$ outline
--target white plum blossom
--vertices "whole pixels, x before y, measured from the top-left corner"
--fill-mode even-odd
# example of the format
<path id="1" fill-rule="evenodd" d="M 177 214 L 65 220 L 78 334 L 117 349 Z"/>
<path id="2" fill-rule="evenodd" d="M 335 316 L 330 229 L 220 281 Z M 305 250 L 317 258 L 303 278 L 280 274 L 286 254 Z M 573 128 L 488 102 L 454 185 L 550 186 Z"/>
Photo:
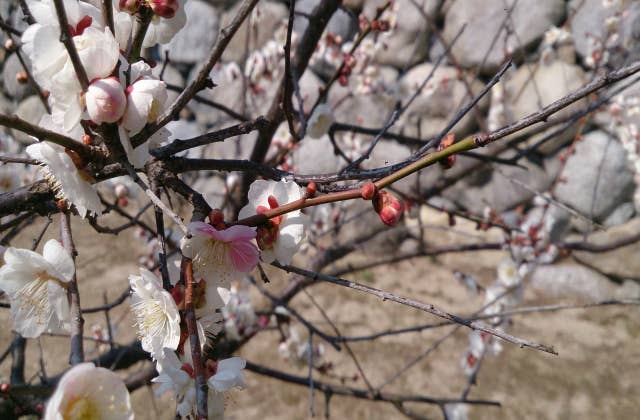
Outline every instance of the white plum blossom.
<path id="1" fill-rule="evenodd" d="M 63 68 L 68 57 L 65 47 L 60 41 L 60 30 L 55 6 L 52 0 L 27 1 L 29 9 L 36 22 L 25 30 L 22 37 L 23 50 L 31 59 L 33 75 L 43 88 L 50 89 L 53 83 L 52 77 Z M 101 11 L 91 4 L 74 0 L 63 0 L 72 35 L 82 33 L 89 25 L 101 29 Z"/>
<path id="2" fill-rule="evenodd" d="M 161 358 L 157 359 L 156 366 L 159 376 L 151 380 L 159 385 L 155 394 L 161 395 L 167 392 L 173 392 L 177 401 L 177 410 L 181 417 L 186 417 L 192 413 L 196 401 L 195 376 L 192 364 L 190 353 L 185 352 L 182 358 L 178 357 L 175 352 L 165 349 Z M 245 388 L 243 369 L 246 365 L 246 361 L 237 357 L 217 361 L 206 361 L 206 375 L 208 375 L 210 411 L 220 416 L 224 409 L 224 400 L 221 393 L 237 388 Z M 188 342 L 185 346 L 185 351 L 188 347 Z"/>
<path id="3" fill-rule="evenodd" d="M 167 129 L 162 128 L 154 133 L 148 141 L 134 149 L 129 138 L 141 131 L 147 123 L 153 121 L 166 109 L 168 98 L 166 84 L 152 76 L 150 67 L 141 61 L 131 65 L 130 72 L 131 84 L 126 88 L 127 104 L 119 129 L 120 140 L 130 162 L 135 168 L 142 168 L 149 157 L 149 148 L 157 145 L 168 139 L 170 133 Z"/>
<path id="4" fill-rule="evenodd" d="M 502 260 L 498 266 L 497 270 L 498 276 L 498 282 L 502 285 L 508 288 L 517 286 L 522 283 L 522 277 L 518 269 L 518 265 L 511 258 L 507 258 Z"/>
<path id="5" fill-rule="evenodd" d="M 301 245 L 306 236 L 306 230 L 310 219 L 299 210 L 296 210 L 270 220 L 265 224 L 258 228 L 258 244 L 262 250 L 261 259 L 267 263 L 277 260 L 282 264 L 289 264 Z M 301 189 L 296 183 L 283 180 L 278 182 L 269 180 L 256 180 L 250 187 L 248 194 L 248 204 L 240 210 L 239 217 L 243 219 L 300 199 L 303 197 Z"/>
<path id="6" fill-rule="evenodd" d="M 54 393 L 47 404 L 44 420 L 74 419 L 113 420 L 129 420 L 134 418 L 129 393 L 123 381 L 113 372 L 103 367 L 95 367 L 93 363 L 82 363 L 73 367 L 63 375 Z"/>
<path id="7" fill-rule="evenodd" d="M 163 81 L 152 79 L 148 77 L 144 77 L 130 85 L 127 89 L 127 107 L 122 122 L 122 126 L 129 131 L 129 135 L 134 135 L 140 132 L 148 122 L 154 121 L 165 109 L 168 97 L 166 85 Z"/>
<path id="8" fill-rule="evenodd" d="M 51 183 L 56 195 L 60 199 L 66 199 L 75 206 L 79 215 L 84 218 L 88 212 L 100 215 L 102 206 L 96 191 L 86 179 L 87 175 L 79 171 L 70 157 L 61 146 L 51 145 L 43 142 L 28 146 L 26 149 L 27 154 L 32 158 L 44 164 L 43 171 L 47 180 Z"/>
<path id="9" fill-rule="evenodd" d="M 157 44 L 168 44 L 177 32 L 178 33 L 185 25 L 187 18 L 185 7 L 187 0 L 181 1 L 178 8 L 174 16 L 170 18 L 166 18 L 154 15 L 148 28 L 142 45 L 145 49 L 151 47 Z"/>
<path id="10" fill-rule="evenodd" d="M 467 420 L 468 418 L 469 407 L 467 404 L 457 403 L 448 403 L 450 404 L 445 404 L 444 408 L 446 414 L 446 418 L 450 420 Z"/>
<path id="11" fill-rule="evenodd" d="M 51 239 L 44 246 L 42 255 L 30 250 L 11 247 L 7 248 L 4 254 L 5 265 L 0 268 L 0 287 L 9 297 L 11 305 L 11 313 L 14 323 L 14 329 L 24 337 L 33 338 L 40 336 L 44 332 L 59 332 L 68 331 L 70 319 L 69 308 L 67 297 L 67 287 L 75 272 L 74 262 L 69 254 L 58 241 Z"/>
<path id="12" fill-rule="evenodd" d="M 307 133 L 311 138 L 318 139 L 327 133 L 331 125 L 334 121 L 334 117 L 330 106 L 324 103 L 317 106 L 310 118 L 309 117 L 307 128 Z"/>
<path id="13" fill-rule="evenodd" d="M 183 238 L 181 242 L 181 248 L 183 255 L 193 260 L 194 277 L 201 279 L 229 289 L 229 282 L 241 277 L 243 273 L 249 272 L 257 265 L 259 252 L 253 241 L 256 235 L 255 229 L 246 226 L 235 225 L 223 230 L 217 230 L 211 225 L 201 222 L 191 222 L 188 227 L 192 235 L 190 238 Z"/>
<path id="14" fill-rule="evenodd" d="M 318 343 L 315 347 L 310 344 L 308 339 L 303 339 L 295 326 L 290 326 L 286 332 L 286 339 L 279 344 L 278 351 L 281 357 L 288 360 L 298 367 L 307 366 L 311 355 L 312 365 L 317 368 L 322 368 L 325 364 L 325 349 L 323 343 Z"/>
<path id="15" fill-rule="evenodd" d="M 172 296 L 162 288 L 161 282 L 152 272 L 140 267 L 140 276 L 130 275 L 129 279 L 132 290 L 131 305 L 136 318 L 143 349 L 151 354 L 154 359 L 161 357 L 164 348 L 177 350 L 180 340 L 180 314 Z"/>
<path id="16" fill-rule="evenodd" d="M 113 123 L 119 120 L 124 114 L 127 102 L 124 92 L 120 83 L 117 79 L 113 77 L 102 79 L 97 79 L 90 84 L 85 95 L 85 100 L 88 114 L 91 120 L 97 124 L 101 124 L 104 122 Z"/>
<path id="17" fill-rule="evenodd" d="M 157 359 L 156 366 L 159 376 L 151 380 L 160 385 L 156 390 L 156 395 L 162 395 L 167 392 L 174 392 L 178 403 L 177 408 L 178 413 L 183 417 L 188 416 L 191 412 L 195 403 L 196 395 L 195 383 L 193 379 L 193 372 L 189 364 L 183 364 L 179 359 L 175 352 L 165 349 L 163 353 L 163 357 Z"/>
<path id="18" fill-rule="evenodd" d="M 221 360 L 217 363 L 216 373 L 209 378 L 208 381 L 209 386 L 217 392 L 226 392 L 236 387 L 241 388 L 245 387 L 243 370 L 246 365 L 246 361 L 238 357 L 232 357 L 232 358 Z"/>

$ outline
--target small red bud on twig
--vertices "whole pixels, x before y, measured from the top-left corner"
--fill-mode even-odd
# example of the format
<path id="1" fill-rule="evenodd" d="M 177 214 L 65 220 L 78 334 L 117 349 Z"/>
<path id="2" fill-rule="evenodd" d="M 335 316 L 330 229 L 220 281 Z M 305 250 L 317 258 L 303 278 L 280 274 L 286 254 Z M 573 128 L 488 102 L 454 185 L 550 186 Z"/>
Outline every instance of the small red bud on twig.
<path id="1" fill-rule="evenodd" d="M 391 194 L 385 191 L 379 191 L 376 195 L 372 202 L 375 210 L 383 223 L 389 226 L 394 226 L 399 222 L 403 215 L 404 207 L 398 198 Z"/>
<path id="2" fill-rule="evenodd" d="M 9 52 L 13 52 L 16 48 L 16 43 L 10 38 L 5 41 L 4 48 Z"/>
<path id="3" fill-rule="evenodd" d="M 307 198 L 311 198 L 314 197 L 317 192 L 317 187 L 316 183 L 312 181 L 307 185 L 306 192 L 306 196 Z"/>
<path id="4" fill-rule="evenodd" d="M 455 134 L 449 134 L 443 138 L 440 143 L 437 149 L 439 152 L 454 144 L 455 140 Z M 456 155 L 451 155 L 439 161 L 440 165 L 445 169 L 449 169 L 453 167 L 456 161 Z"/>
<path id="5" fill-rule="evenodd" d="M 362 186 L 360 190 L 362 198 L 365 200 L 372 200 L 375 196 L 377 192 L 377 188 L 375 184 L 373 182 L 369 181 L 362 185 Z"/>
<path id="6" fill-rule="evenodd" d="M 26 84 L 28 81 L 28 76 L 26 72 L 25 71 L 21 71 L 17 73 L 16 74 L 16 81 L 20 84 Z"/>

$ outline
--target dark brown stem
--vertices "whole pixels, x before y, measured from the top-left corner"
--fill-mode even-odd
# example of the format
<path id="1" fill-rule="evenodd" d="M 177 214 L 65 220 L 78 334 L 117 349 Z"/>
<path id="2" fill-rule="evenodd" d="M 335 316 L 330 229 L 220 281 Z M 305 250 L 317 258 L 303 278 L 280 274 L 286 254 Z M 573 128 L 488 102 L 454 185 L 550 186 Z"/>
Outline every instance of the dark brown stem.
<path id="1" fill-rule="evenodd" d="M 69 24 L 63 0 L 53 0 L 58 18 L 60 29 L 60 40 L 64 45 L 68 53 L 80 85 L 83 91 L 86 91 L 89 85 L 89 82 L 87 74 L 83 66 L 79 56 L 69 28 Z"/>
<path id="2" fill-rule="evenodd" d="M 68 291 L 68 295 L 70 306 L 71 328 L 71 343 L 70 362 L 71 366 L 84 362 L 83 333 L 84 320 L 82 316 L 76 273 L 75 272 L 69 284 Z M 72 238 L 70 222 L 70 216 L 68 212 L 63 212 L 61 216 L 60 234 L 62 243 L 65 249 L 70 255 L 75 263 L 75 259 L 77 252 Z"/>
<path id="3" fill-rule="evenodd" d="M 198 334 L 198 329 L 195 314 L 195 307 L 193 301 L 193 290 L 194 282 L 192 262 L 190 258 L 182 257 L 182 267 L 181 271 L 184 272 L 185 292 L 185 311 L 184 315 L 189 335 L 193 367 L 195 373 L 196 393 L 196 402 L 198 419 L 207 419 L 208 413 L 207 409 L 208 387 L 205 375 L 204 366 Z"/>

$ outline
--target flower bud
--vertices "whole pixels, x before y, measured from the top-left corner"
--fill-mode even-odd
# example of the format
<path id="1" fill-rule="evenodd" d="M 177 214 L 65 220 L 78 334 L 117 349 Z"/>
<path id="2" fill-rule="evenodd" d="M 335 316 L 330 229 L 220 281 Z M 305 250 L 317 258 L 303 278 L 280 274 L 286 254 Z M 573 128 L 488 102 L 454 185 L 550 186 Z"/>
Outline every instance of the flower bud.
<path id="1" fill-rule="evenodd" d="M 307 185 L 306 192 L 306 196 L 307 198 L 311 198 L 314 197 L 317 191 L 317 187 L 316 183 L 312 181 Z"/>
<path id="2" fill-rule="evenodd" d="M 111 77 L 104 79 L 99 79 L 95 81 L 89 86 L 85 96 L 87 111 L 92 121 L 99 125 L 104 122 L 111 123 L 118 121 L 124 114 L 126 107 L 126 97 L 120 82 L 115 78 Z"/>
<path id="3" fill-rule="evenodd" d="M 455 140 L 454 134 L 449 134 L 443 138 L 440 143 L 437 149 L 438 152 L 443 150 L 449 147 L 454 144 Z M 456 155 L 450 155 L 439 161 L 439 162 L 444 169 L 449 169 L 455 165 L 456 159 Z"/>
<path id="4" fill-rule="evenodd" d="M 13 39 L 10 38 L 6 40 L 4 45 L 5 49 L 9 52 L 13 52 L 16 48 L 16 44 L 13 40 Z"/>
<path id="5" fill-rule="evenodd" d="M 175 14 L 179 7 L 179 0 L 148 0 L 149 7 L 150 7 L 155 15 L 168 19 L 173 18 Z"/>
<path id="6" fill-rule="evenodd" d="M 28 76 L 26 72 L 27 71 L 21 71 L 17 73 L 16 74 L 16 81 L 20 84 L 26 84 L 28 81 Z"/>
<path id="7" fill-rule="evenodd" d="M 139 10 L 140 6 L 140 0 L 119 0 L 119 10 L 127 12 L 131 14 L 135 14 Z"/>
<path id="8" fill-rule="evenodd" d="M 115 186 L 114 191 L 117 198 L 125 198 L 129 196 L 129 190 L 127 186 L 119 183 Z"/>
<path id="9" fill-rule="evenodd" d="M 377 192 L 377 188 L 375 184 L 373 182 L 369 181 L 362 185 L 360 191 L 361 195 L 364 200 L 372 200 L 375 196 Z"/>
<path id="10" fill-rule="evenodd" d="M 375 210 L 383 223 L 389 226 L 395 226 L 400 220 L 403 214 L 404 207 L 397 197 L 385 191 L 380 191 L 374 198 L 372 202 Z"/>

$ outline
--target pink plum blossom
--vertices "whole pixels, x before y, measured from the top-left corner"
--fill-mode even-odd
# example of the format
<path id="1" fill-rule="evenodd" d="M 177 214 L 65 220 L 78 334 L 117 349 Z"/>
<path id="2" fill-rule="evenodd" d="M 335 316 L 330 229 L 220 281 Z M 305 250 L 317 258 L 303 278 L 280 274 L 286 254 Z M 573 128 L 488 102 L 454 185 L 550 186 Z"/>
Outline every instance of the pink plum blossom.
<path id="1" fill-rule="evenodd" d="M 250 272 L 258 263 L 259 251 L 253 240 L 256 236 L 255 229 L 246 226 L 236 225 L 223 230 L 217 230 L 212 226 L 203 222 L 193 222 L 189 224 L 189 229 L 192 234 L 191 238 L 184 238 L 181 242 L 181 248 L 184 255 L 193 260 L 194 273 L 197 278 L 201 278 L 207 281 L 214 281 L 223 286 L 228 288 L 229 281 L 239 278 L 244 273 Z"/>

